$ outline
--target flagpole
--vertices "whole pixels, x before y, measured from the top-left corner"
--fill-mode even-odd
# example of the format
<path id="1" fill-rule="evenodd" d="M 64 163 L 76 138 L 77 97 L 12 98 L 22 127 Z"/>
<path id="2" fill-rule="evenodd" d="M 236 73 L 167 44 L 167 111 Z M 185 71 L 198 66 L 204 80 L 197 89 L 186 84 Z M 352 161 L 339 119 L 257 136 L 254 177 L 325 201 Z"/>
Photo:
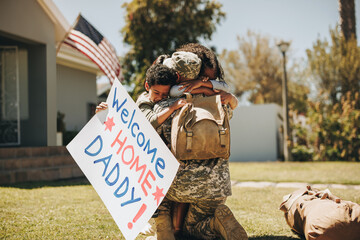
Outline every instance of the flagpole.
<path id="1" fill-rule="evenodd" d="M 61 41 L 57 44 L 56 51 L 56 55 L 57 55 L 60 49 L 62 44 L 64 41 L 69 35 L 71 30 L 75 27 L 79 20 L 81 16 L 81 13 L 79 13 L 75 21 L 69 29 L 66 34 L 62 41 Z"/>

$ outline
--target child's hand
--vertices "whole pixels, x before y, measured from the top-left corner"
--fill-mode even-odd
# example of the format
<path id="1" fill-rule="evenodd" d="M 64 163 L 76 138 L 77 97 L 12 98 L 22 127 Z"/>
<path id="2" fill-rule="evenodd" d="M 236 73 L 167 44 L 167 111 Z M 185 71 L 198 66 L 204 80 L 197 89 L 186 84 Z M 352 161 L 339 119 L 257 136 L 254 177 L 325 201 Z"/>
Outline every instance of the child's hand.
<path id="1" fill-rule="evenodd" d="M 183 82 L 179 85 L 183 85 L 178 89 L 181 90 L 185 88 L 184 92 L 190 92 L 195 89 L 202 87 L 203 83 L 204 82 L 200 79 L 196 80 L 194 80 Z"/>
<path id="2" fill-rule="evenodd" d="M 202 76 L 198 78 L 200 80 L 204 82 L 208 81 L 209 79 L 209 77 Z"/>
<path id="3" fill-rule="evenodd" d="M 98 113 L 100 111 L 105 110 L 109 107 L 108 106 L 106 102 L 101 102 L 96 108 L 95 113 Z"/>
<path id="4" fill-rule="evenodd" d="M 184 99 L 180 99 L 178 100 L 171 105 L 171 107 L 172 107 L 174 111 L 180 108 L 186 104 L 188 102 Z"/>
<path id="5" fill-rule="evenodd" d="M 230 104 L 228 105 L 232 108 L 230 109 L 234 109 L 236 108 L 238 104 L 238 100 L 233 94 L 222 91 L 220 92 L 221 100 L 222 104 Z"/>

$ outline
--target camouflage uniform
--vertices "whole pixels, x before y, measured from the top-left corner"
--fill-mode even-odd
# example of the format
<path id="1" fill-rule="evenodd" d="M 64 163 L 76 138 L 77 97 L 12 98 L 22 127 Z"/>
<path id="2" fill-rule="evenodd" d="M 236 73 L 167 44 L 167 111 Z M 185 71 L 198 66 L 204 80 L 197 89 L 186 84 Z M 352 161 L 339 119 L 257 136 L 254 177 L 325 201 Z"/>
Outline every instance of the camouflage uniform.
<path id="1" fill-rule="evenodd" d="M 228 159 L 216 158 L 205 160 L 190 160 L 180 161 L 180 166 L 176 176 L 165 198 L 159 207 L 159 211 L 170 211 L 171 207 L 171 201 L 187 203 L 190 203 L 189 210 L 184 223 L 184 233 L 203 239 L 213 239 L 217 236 L 212 232 L 209 224 L 211 219 L 214 215 L 215 210 L 219 205 L 224 203 L 227 196 L 231 196 L 231 186 Z M 157 129 L 157 131 L 170 148 L 171 136 L 171 122 L 175 112 Z M 155 104 L 154 111 L 159 112 L 166 107 L 170 106 L 177 98 L 170 98 Z M 228 116 L 232 118 L 232 111 L 227 105 L 224 109 L 228 111 Z M 198 95 L 193 97 L 200 97 Z"/>

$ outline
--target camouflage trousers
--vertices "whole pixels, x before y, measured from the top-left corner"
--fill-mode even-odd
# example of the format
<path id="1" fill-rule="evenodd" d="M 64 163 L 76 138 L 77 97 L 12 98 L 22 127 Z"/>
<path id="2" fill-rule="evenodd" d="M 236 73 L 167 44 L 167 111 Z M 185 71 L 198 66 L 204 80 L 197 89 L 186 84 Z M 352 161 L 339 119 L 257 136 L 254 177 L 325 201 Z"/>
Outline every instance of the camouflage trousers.
<path id="1" fill-rule="evenodd" d="M 220 204 L 224 204 L 227 197 L 231 195 L 231 185 L 229 168 L 227 159 L 215 158 L 216 159 L 200 160 L 193 160 L 179 161 L 180 165 L 176 176 L 165 198 L 159 207 L 159 214 L 165 213 L 171 214 L 172 202 L 189 203 L 189 209 L 184 221 L 183 233 L 201 239 L 212 239 L 216 238 L 215 232 L 211 229 L 210 222 L 214 215 L 216 209 Z"/>
<path id="2" fill-rule="evenodd" d="M 195 237 L 199 239 L 209 240 L 216 239 L 218 235 L 214 231 L 211 227 L 210 221 L 214 216 L 215 211 L 218 206 L 225 203 L 226 197 L 221 198 L 200 200 L 189 203 L 189 208 L 184 220 L 183 230 L 183 234 Z M 171 214 L 171 212 L 174 202 L 180 202 L 176 199 L 166 196 L 158 209 L 159 214 Z"/>

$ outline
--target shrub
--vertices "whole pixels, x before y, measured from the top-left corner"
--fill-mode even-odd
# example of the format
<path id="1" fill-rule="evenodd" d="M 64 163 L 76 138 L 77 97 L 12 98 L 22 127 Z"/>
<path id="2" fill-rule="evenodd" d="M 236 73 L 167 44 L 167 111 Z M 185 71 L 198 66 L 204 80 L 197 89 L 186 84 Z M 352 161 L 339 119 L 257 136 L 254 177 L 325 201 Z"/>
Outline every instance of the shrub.
<path id="1" fill-rule="evenodd" d="M 306 147 L 308 146 L 302 145 L 296 145 L 298 146 L 294 146 L 291 150 L 291 154 L 292 154 L 293 161 L 312 161 L 313 153 L 313 149 Z"/>
<path id="2" fill-rule="evenodd" d="M 309 106 L 307 114 L 307 122 L 309 130 L 296 125 L 294 128 L 295 135 L 303 141 L 294 148 L 294 152 L 297 158 L 306 157 L 302 154 L 308 154 L 312 151 L 307 151 L 305 148 L 313 150 L 313 159 L 320 161 L 360 161 L 360 110 L 355 107 L 360 102 L 359 93 L 351 94 L 349 91 L 346 95 L 341 97 L 339 103 L 333 105 L 322 95 L 317 102 L 309 102 Z"/>

